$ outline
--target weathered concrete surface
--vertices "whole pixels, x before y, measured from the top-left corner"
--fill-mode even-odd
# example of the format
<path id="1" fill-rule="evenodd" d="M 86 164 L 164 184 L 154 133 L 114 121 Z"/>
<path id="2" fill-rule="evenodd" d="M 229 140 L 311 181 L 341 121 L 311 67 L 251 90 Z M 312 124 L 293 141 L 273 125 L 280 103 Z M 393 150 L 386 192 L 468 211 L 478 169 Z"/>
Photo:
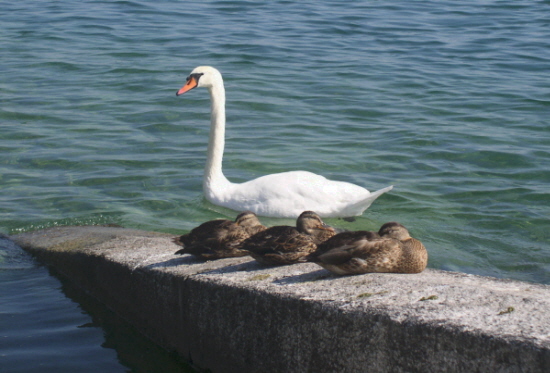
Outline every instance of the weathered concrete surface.
<path id="1" fill-rule="evenodd" d="M 550 372 L 550 286 L 433 270 L 413 275 L 383 274 L 337 277 L 311 263 L 275 268 L 262 267 L 250 258 L 234 258 L 202 263 L 190 256 L 177 256 L 173 254 L 178 248 L 171 241 L 171 235 L 125 229 L 102 227 L 60 227 L 10 237 L 19 245 L 53 267 L 108 306 L 162 346 L 177 351 L 196 365 L 218 372 Z"/>

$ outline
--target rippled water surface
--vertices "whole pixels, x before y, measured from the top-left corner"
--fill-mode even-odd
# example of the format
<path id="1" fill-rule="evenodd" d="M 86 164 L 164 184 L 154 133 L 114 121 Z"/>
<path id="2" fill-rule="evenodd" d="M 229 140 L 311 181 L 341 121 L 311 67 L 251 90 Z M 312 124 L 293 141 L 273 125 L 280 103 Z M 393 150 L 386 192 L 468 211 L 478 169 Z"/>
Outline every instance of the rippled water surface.
<path id="1" fill-rule="evenodd" d="M 397 219 L 428 247 L 431 267 L 550 284 L 549 218 L 550 214 L 550 2 L 546 1 L 299 1 L 204 1 L 200 2 L 142 1 L 23 1 L 0 1 L 0 72 L 0 212 L 0 232 L 11 234 L 57 225 L 114 223 L 133 228 L 179 233 L 215 217 L 234 217 L 231 211 L 211 205 L 203 199 L 201 188 L 209 126 L 209 98 L 206 91 L 198 89 L 176 99 L 175 93 L 195 65 L 217 66 L 226 80 L 228 121 L 224 172 L 234 183 L 281 170 L 302 169 L 362 185 L 372 190 L 393 184 L 395 189 L 379 198 L 355 223 L 331 218 L 328 223 L 347 229 L 376 229 L 384 222 Z M 6 269 L 8 276 L 36 276 L 35 271 Z M 292 223 L 288 220 L 265 219 L 266 224 Z"/>

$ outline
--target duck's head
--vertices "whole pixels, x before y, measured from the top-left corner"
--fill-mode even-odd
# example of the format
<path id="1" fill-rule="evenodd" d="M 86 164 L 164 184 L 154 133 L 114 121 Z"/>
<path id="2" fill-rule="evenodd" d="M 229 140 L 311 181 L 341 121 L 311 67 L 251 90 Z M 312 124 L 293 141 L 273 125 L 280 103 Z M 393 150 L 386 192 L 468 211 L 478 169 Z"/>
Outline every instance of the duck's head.
<path id="1" fill-rule="evenodd" d="M 235 220 L 236 224 L 240 226 L 249 227 L 258 226 L 256 225 L 261 225 L 261 223 L 258 218 L 256 214 L 251 211 L 244 211 L 237 216 Z"/>
<path id="2" fill-rule="evenodd" d="M 300 214 L 297 220 L 296 224 L 298 231 L 311 235 L 317 235 L 322 233 L 326 233 L 330 232 L 334 234 L 335 232 L 334 228 L 328 225 L 323 222 L 319 215 L 312 211 L 305 211 Z"/>
<path id="3" fill-rule="evenodd" d="M 187 83 L 175 94 L 178 96 L 192 89 L 197 87 L 201 87 L 210 88 L 222 81 L 221 73 L 216 69 L 212 67 L 208 66 L 199 66 L 194 69 L 187 78 Z"/>
<path id="4" fill-rule="evenodd" d="M 396 239 L 400 241 L 405 241 L 411 239 L 411 237 L 407 229 L 401 224 L 397 222 L 390 222 L 383 224 L 378 233 L 381 237 L 387 237 Z"/>

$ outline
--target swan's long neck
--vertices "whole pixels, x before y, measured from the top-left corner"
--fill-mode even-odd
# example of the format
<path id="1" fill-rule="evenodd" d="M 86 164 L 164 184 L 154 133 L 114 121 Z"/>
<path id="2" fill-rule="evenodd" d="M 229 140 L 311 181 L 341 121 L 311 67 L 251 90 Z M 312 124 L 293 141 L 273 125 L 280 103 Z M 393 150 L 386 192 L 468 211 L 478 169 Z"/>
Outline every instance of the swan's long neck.
<path id="1" fill-rule="evenodd" d="M 211 127 L 210 131 L 205 172 L 203 183 L 203 189 L 207 197 L 211 197 L 211 193 L 215 190 L 219 190 L 230 183 L 223 174 L 222 169 L 222 165 L 225 137 L 225 91 L 223 83 L 221 79 L 209 89 L 211 98 Z"/>

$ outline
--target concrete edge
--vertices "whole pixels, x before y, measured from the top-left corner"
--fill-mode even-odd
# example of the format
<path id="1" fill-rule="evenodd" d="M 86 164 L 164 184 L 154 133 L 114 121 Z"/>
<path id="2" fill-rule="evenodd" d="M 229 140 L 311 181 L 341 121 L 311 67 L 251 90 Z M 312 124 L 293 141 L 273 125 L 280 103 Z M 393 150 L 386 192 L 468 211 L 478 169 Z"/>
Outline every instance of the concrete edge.
<path id="1" fill-rule="evenodd" d="M 61 227 L 12 236 L 12 240 L 98 299 L 161 346 L 176 351 L 195 365 L 217 372 L 328 372 L 471 371 L 550 372 L 550 322 L 546 313 L 550 308 L 550 286 L 433 270 L 414 275 L 383 274 L 337 277 L 311 263 L 281 267 L 263 267 L 247 257 L 203 262 L 189 256 L 174 256 L 177 247 L 170 242 L 173 235 L 107 227 Z"/>

